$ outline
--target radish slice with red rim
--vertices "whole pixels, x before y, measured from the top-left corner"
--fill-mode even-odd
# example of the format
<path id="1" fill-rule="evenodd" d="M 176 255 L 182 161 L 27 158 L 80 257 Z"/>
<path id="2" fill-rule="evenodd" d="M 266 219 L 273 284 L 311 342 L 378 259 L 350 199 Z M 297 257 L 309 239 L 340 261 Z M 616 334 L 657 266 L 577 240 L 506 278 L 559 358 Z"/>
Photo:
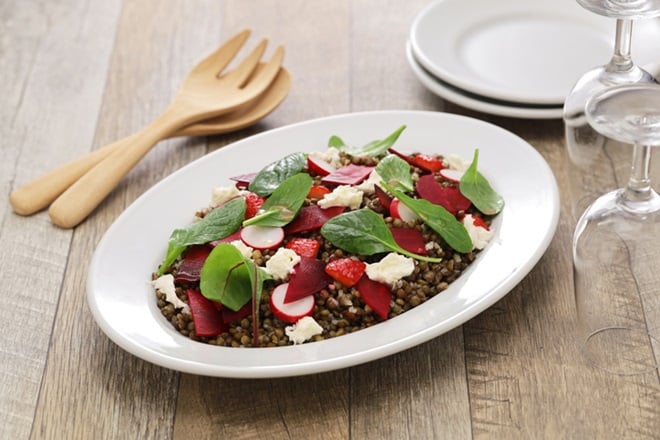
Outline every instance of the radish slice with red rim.
<path id="1" fill-rule="evenodd" d="M 279 319 L 288 323 L 294 323 L 304 317 L 312 314 L 315 304 L 314 295 L 309 295 L 298 300 L 287 303 L 284 303 L 284 299 L 289 286 L 289 283 L 284 283 L 277 286 L 273 291 L 270 297 L 270 305 L 272 313 Z"/>
<path id="2" fill-rule="evenodd" d="M 440 176 L 441 176 L 447 180 L 454 182 L 460 182 L 461 179 L 464 173 L 465 172 L 453 169 L 446 169 L 446 168 L 439 171 Z"/>
<path id="3" fill-rule="evenodd" d="M 407 223 L 417 221 L 418 217 L 415 213 L 402 203 L 395 197 L 390 204 L 390 213 L 392 217 L 397 218 Z"/>
<path id="4" fill-rule="evenodd" d="M 275 248 L 281 244 L 285 236 L 283 227 L 274 227 L 254 225 L 245 226 L 241 231 L 240 236 L 241 239 L 246 245 L 259 250 Z"/>

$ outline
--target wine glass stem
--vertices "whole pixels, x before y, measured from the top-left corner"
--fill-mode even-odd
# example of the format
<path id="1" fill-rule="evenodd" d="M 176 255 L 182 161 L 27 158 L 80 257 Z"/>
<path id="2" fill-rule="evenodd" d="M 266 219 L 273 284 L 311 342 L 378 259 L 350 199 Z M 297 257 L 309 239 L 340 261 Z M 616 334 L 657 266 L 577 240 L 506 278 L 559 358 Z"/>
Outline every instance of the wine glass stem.
<path id="1" fill-rule="evenodd" d="M 649 176 L 651 159 L 651 146 L 645 145 L 635 144 L 633 150 L 631 173 L 628 183 L 621 195 L 622 201 L 625 206 L 633 211 L 637 211 L 641 209 L 646 212 L 651 212 L 660 209 L 660 197 L 651 186 L 651 181 Z"/>
<path id="2" fill-rule="evenodd" d="M 633 24 L 631 19 L 616 19 L 616 32 L 614 54 L 607 67 L 608 72 L 625 72 L 631 70 L 634 66 L 631 56 L 632 30 Z"/>

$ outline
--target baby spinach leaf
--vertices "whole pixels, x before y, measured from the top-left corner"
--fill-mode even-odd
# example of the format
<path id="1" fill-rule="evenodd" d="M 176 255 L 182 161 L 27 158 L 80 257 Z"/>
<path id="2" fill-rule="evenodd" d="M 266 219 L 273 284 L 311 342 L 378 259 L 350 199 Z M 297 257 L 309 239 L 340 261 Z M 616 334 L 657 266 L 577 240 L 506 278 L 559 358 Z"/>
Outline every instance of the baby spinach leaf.
<path id="1" fill-rule="evenodd" d="M 311 176 L 304 173 L 299 173 L 287 179 L 279 185 L 261 207 L 259 214 L 243 222 L 243 225 L 253 225 L 281 227 L 287 224 L 294 219 L 305 200 L 313 183 Z"/>
<path id="2" fill-rule="evenodd" d="M 450 246 L 455 250 L 462 253 L 469 253 L 472 249 L 472 241 L 464 225 L 457 220 L 454 216 L 443 207 L 432 203 L 423 199 L 416 199 L 409 196 L 397 189 L 391 188 L 387 185 L 382 185 L 419 217 L 432 229 L 440 235 L 445 241 Z"/>
<path id="3" fill-rule="evenodd" d="M 204 244 L 227 236 L 233 233 L 240 227 L 245 215 L 246 203 L 243 198 L 238 197 L 210 211 L 204 218 L 184 228 L 174 230 L 169 238 L 166 256 L 158 271 L 158 275 L 162 275 L 164 272 L 188 246 L 196 244 Z"/>
<path id="4" fill-rule="evenodd" d="M 201 270 L 200 281 L 200 289 L 203 295 L 210 300 L 217 301 L 232 310 L 237 311 L 251 299 L 256 292 L 257 304 L 260 300 L 264 281 L 272 277 L 262 268 L 257 267 L 251 259 L 244 257 L 236 247 L 228 243 L 224 243 L 216 246 L 207 258 Z"/>
<path id="5" fill-rule="evenodd" d="M 384 154 L 397 140 L 402 132 L 406 128 L 405 124 L 396 130 L 383 140 L 374 140 L 361 147 L 348 146 L 342 139 L 337 136 L 333 136 L 329 139 L 328 146 L 336 148 L 349 154 L 356 157 L 378 156 Z"/>
<path id="6" fill-rule="evenodd" d="M 474 157 L 472 162 L 461 178 L 459 185 L 460 192 L 473 203 L 475 207 L 485 214 L 490 215 L 494 215 L 500 212 L 504 206 L 504 200 L 491 186 L 487 180 L 477 169 L 479 150 L 474 151 Z"/>
<path id="7" fill-rule="evenodd" d="M 249 190 L 263 197 L 269 196 L 280 184 L 290 177 L 300 172 L 304 167 L 306 163 L 306 157 L 304 153 L 297 152 L 288 155 L 283 158 L 268 165 L 261 170 L 257 174 L 248 186 Z"/>
<path id="8" fill-rule="evenodd" d="M 395 155 L 388 155 L 380 161 L 375 170 L 385 183 L 395 188 L 399 188 L 404 191 L 411 192 L 414 190 L 414 186 L 412 176 L 410 170 L 410 166 L 406 161 Z"/>
<path id="9" fill-rule="evenodd" d="M 358 210 L 345 213 L 328 220 L 321 228 L 321 233 L 324 238 L 345 251 L 361 255 L 371 255 L 379 253 L 393 251 L 420 260 L 439 263 L 441 259 L 414 254 L 403 249 L 395 241 L 390 230 L 381 216 L 366 208 Z"/>

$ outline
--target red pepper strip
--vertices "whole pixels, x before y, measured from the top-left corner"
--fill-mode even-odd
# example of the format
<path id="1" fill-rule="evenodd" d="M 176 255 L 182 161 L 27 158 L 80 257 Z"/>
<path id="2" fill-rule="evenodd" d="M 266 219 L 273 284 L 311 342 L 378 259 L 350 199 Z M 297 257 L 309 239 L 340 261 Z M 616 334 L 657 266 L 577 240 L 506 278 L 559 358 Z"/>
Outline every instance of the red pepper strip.
<path id="1" fill-rule="evenodd" d="M 366 266 L 364 262 L 348 258 L 338 258 L 330 261 L 325 267 L 325 272 L 329 275 L 336 281 L 347 287 L 350 287 L 356 284 L 360 279 L 364 273 Z"/>
<path id="2" fill-rule="evenodd" d="M 387 319 L 389 313 L 392 296 L 390 289 L 387 285 L 370 279 L 365 273 L 358 282 L 356 287 L 362 299 L 377 315 L 383 319 Z"/>
<path id="3" fill-rule="evenodd" d="M 175 277 L 175 282 L 181 283 L 182 282 L 197 282 L 200 278 L 201 269 L 208 256 L 211 251 L 210 247 L 206 245 L 193 245 L 187 249 L 183 260 L 180 265 Z"/>
<path id="4" fill-rule="evenodd" d="M 186 292 L 195 327 L 195 332 L 198 336 L 211 337 L 218 335 L 228 330 L 222 319 L 221 312 L 214 306 L 213 302 L 204 297 L 200 292 L 194 289 L 188 289 Z"/>
<path id="5" fill-rule="evenodd" d="M 356 185 L 366 179 L 372 171 L 374 167 L 361 165 L 350 164 L 336 170 L 321 179 L 322 183 L 333 185 Z"/>
<path id="6" fill-rule="evenodd" d="M 321 245 L 320 241 L 308 238 L 295 237 L 290 240 L 285 246 L 285 248 L 291 249 L 298 255 L 302 257 L 316 258 Z"/>

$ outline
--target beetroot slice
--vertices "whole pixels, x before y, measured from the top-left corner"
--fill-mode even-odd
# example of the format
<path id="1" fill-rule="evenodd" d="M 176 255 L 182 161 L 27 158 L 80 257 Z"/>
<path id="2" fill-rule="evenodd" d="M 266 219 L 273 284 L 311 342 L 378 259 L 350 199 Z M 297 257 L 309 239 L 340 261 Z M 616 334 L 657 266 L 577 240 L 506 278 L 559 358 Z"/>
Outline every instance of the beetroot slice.
<path id="1" fill-rule="evenodd" d="M 426 255 L 427 252 L 422 234 L 418 229 L 412 228 L 394 227 L 390 230 L 396 243 L 404 249 L 415 254 L 422 255 Z"/>
<path id="2" fill-rule="evenodd" d="M 225 323 L 223 322 L 221 312 L 214 306 L 213 302 L 204 297 L 200 292 L 194 289 L 189 289 L 186 291 L 195 327 L 195 333 L 199 336 L 211 337 L 219 335 L 227 330 Z"/>
<path id="3" fill-rule="evenodd" d="M 208 256 L 211 251 L 210 247 L 206 245 L 193 245 L 188 248 L 175 277 L 175 282 L 197 282 L 200 278 L 201 269 Z"/>
<path id="4" fill-rule="evenodd" d="M 455 215 L 460 211 L 465 211 L 471 206 L 471 202 L 461 194 L 458 188 L 454 187 L 444 187 L 439 184 L 433 175 L 424 175 L 419 178 L 416 187 L 417 194 L 422 198 L 432 203 L 443 206 L 448 211 Z"/>
<path id="5" fill-rule="evenodd" d="M 365 273 L 358 282 L 356 286 L 359 293 L 364 302 L 380 317 L 387 320 L 389 312 L 392 295 L 388 286 L 382 283 L 371 280 Z"/>
<path id="6" fill-rule="evenodd" d="M 258 173 L 247 173 L 249 174 L 245 174 L 232 177 L 229 179 L 236 182 L 236 187 L 240 189 L 246 189 L 257 174 Z"/>
<path id="7" fill-rule="evenodd" d="M 241 240 L 240 236 L 241 232 L 241 228 L 240 227 L 237 231 L 232 234 L 228 236 L 214 241 L 209 243 L 209 245 L 213 248 L 222 243 L 230 243 L 237 240 Z"/>
<path id="8" fill-rule="evenodd" d="M 389 210 L 393 197 L 391 196 L 385 191 L 380 187 L 378 185 L 374 185 L 374 187 L 375 193 L 381 206 L 385 209 Z"/>
<path id="9" fill-rule="evenodd" d="M 325 273 L 325 262 L 317 259 L 305 257 L 301 257 L 300 261 L 294 268 L 295 272 L 291 275 L 288 288 L 283 302 L 286 304 L 316 293 L 327 286 L 331 282 L 331 278 Z"/>
<path id="10" fill-rule="evenodd" d="M 340 168 L 323 177 L 321 181 L 326 184 L 335 185 L 357 185 L 367 178 L 372 171 L 374 167 L 361 165 L 350 164 Z"/>
<path id="11" fill-rule="evenodd" d="M 250 300 L 242 307 L 238 311 L 234 311 L 226 307 L 222 307 L 221 315 L 222 317 L 222 321 L 226 324 L 233 322 L 238 321 L 251 314 L 252 310 L 252 300 Z"/>
<path id="12" fill-rule="evenodd" d="M 320 228 L 326 222 L 330 219 L 344 212 L 345 207 L 341 206 L 331 207 L 324 209 L 316 205 L 302 207 L 297 217 L 285 227 L 285 233 L 288 235 L 316 230 Z"/>

